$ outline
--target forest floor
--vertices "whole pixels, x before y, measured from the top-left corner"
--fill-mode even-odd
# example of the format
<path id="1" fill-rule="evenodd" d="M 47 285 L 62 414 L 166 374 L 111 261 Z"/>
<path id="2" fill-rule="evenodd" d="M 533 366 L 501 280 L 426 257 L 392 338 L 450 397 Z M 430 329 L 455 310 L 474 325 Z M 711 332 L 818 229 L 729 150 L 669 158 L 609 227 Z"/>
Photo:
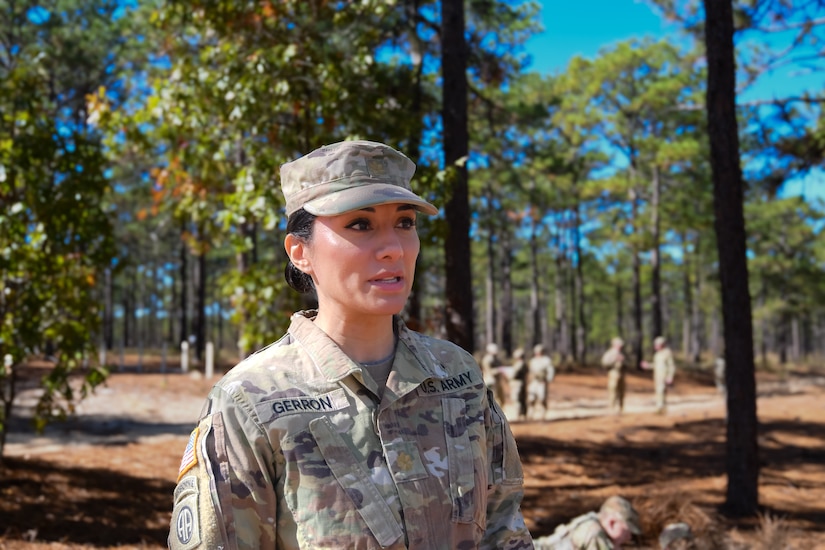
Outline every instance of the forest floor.
<path id="1" fill-rule="evenodd" d="M 605 374 L 598 368 L 581 368 L 558 373 L 552 385 L 553 401 L 543 420 L 511 421 L 525 471 L 524 516 L 534 536 L 550 534 L 556 525 L 598 507 L 606 497 L 618 493 L 631 500 L 641 514 L 643 533 L 630 548 L 658 548 L 656 541 L 662 526 L 673 521 L 685 521 L 693 527 L 698 548 L 825 550 L 825 369 L 757 375 L 761 514 L 756 519 L 732 520 L 717 511 L 725 499 L 725 407 L 709 372 L 681 370 L 669 395 L 667 414 L 654 415 L 653 385 L 649 372 L 629 372 L 625 411 L 620 417 L 606 410 Z M 209 388 L 216 382 L 197 373 L 160 372 L 159 366 L 145 363 L 140 373 L 133 367 L 116 372 L 83 403 L 69 421 L 50 425 L 42 436 L 33 434 L 24 415 L 37 395 L 32 388 L 22 391 L 8 438 L 4 466 L 0 467 L 0 549 L 165 548 L 175 479 L 181 455 Z M 43 372 L 35 365 L 21 371 L 32 382 Z"/>

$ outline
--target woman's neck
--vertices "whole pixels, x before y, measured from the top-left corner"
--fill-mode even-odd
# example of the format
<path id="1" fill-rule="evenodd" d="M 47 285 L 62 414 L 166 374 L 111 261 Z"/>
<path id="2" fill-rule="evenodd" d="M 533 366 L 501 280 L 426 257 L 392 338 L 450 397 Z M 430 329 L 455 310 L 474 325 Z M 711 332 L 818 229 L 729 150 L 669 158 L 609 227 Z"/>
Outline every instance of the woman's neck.
<path id="1" fill-rule="evenodd" d="M 353 360 L 359 363 L 382 360 L 391 354 L 395 346 L 395 339 L 392 316 L 364 317 L 355 322 L 350 319 L 343 319 L 332 316 L 324 316 L 320 310 L 315 320 L 316 326 L 322 330 Z"/>

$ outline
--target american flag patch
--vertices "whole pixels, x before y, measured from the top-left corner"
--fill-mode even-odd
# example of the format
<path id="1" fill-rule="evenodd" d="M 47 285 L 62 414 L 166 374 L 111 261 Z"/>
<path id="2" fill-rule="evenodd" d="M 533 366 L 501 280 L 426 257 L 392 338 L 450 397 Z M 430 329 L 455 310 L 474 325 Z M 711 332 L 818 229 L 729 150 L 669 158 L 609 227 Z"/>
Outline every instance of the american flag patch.
<path id="1" fill-rule="evenodd" d="M 199 430 L 198 426 L 191 432 L 190 437 L 181 461 L 177 481 L 179 482 L 182 476 L 193 467 L 197 464 L 197 458 L 196 447 Z"/>

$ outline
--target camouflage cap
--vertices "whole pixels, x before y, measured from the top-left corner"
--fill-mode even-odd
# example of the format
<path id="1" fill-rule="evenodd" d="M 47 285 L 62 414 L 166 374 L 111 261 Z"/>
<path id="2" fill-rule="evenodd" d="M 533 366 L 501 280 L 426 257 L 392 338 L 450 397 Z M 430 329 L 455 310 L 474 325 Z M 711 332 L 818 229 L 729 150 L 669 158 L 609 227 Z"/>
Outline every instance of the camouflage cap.
<path id="1" fill-rule="evenodd" d="M 316 216 L 331 216 L 381 204 L 404 203 L 413 205 L 418 210 L 428 214 L 438 214 L 437 208 L 411 191 L 410 182 L 416 168 L 414 163 L 402 153 L 384 144 L 369 141 L 359 140 L 341 142 L 324 146 L 304 156 L 281 166 L 281 186 L 286 202 L 286 212 L 288 216 L 301 208 Z"/>
<path id="2" fill-rule="evenodd" d="M 677 541 L 689 541 L 693 539 L 693 534 L 690 526 L 683 522 L 668 524 L 662 531 L 659 537 L 659 543 L 662 550 L 670 550 L 671 547 L 675 547 Z"/>
<path id="3" fill-rule="evenodd" d="M 599 516 L 611 513 L 615 513 L 624 520 L 631 532 L 636 535 L 641 534 L 640 521 L 639 514 L 633 507 L 629 501 L 622 497 L 614 495 L 605 500 L 600 509 Z"/>

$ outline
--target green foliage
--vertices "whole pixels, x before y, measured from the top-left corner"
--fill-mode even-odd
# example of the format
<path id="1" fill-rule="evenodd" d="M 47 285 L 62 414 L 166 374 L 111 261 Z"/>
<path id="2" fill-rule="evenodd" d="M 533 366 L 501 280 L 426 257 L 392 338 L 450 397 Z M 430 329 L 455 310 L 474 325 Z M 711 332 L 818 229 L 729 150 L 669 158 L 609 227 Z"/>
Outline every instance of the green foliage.
<path id="1" fill-rule="evenodd" d="M 104 371 L 82 368 L 92 350 L 92 335 L 99 321 L 97 285 L 114 252 L 111 222 L 103 206 L 110 184 L 104 176 L 105 159 L 99 135 L 87 124 L 87 97 L 101 85 L 116 83 L 118 65 L 115 55 L 123 42 L 123 24 L 112 17 L 117 3 L 57 2 L 0 2 L 0 16 L 11 42 L 3 42 L 0 54 L 0 87 L 0 278 L 4 289 L 0 298 L 0 355 L 11 354 L 16 365 L 25 362 L 33 353 L 51 353 L 54 366 L 43 379 L 44 393 L 37 408 L 38 427 L 53 416 L 64 414 L 76 395 L 70 384 L 74 372 L 81 370 L 81 396 L 101 381 Z"/>

